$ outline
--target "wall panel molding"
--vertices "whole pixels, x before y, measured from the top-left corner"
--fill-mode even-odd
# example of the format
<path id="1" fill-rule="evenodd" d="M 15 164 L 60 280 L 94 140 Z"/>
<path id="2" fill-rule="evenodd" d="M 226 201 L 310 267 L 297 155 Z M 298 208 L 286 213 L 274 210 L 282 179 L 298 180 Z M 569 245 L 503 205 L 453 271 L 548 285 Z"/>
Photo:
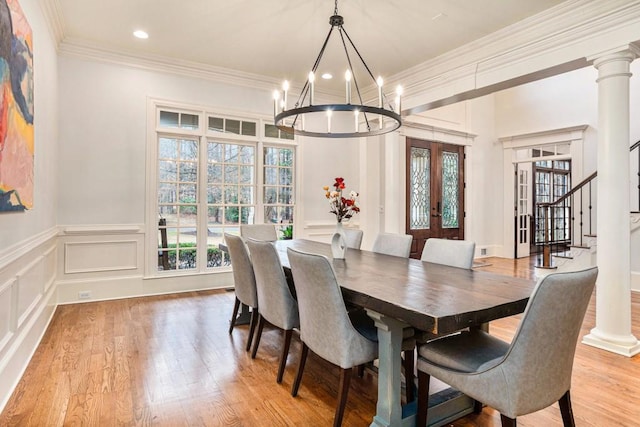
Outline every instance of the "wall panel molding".
<path id="1" fill-rule="evenodd" d="M 14 278 L 0 285 L 0 352 L 1 352 L 14 334 L 16 327 L 15 311 L 11 308 L 15 305 L 15 297 L 16 279 Z"/>
<path id="2" fill-rule="evenodd" d="M 110 271 L 133 270 L 138 268 L 139 261 L 137 255 L 139 242 L 135 240 L 111 240 L 107 241 L 68 242 L 64 244 L 64 274 L 105 272 Z"/>

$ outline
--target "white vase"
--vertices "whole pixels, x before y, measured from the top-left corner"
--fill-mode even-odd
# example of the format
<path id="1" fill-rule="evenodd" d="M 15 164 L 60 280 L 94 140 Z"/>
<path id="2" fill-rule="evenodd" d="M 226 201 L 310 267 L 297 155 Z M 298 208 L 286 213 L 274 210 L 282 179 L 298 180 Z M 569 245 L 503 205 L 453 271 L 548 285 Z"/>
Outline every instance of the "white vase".
<path id="1" fill-rule="evenodd" d="M 346 236 L 343 229 L 342 223 L 338 222 L 336 226 L 336 231 L 333 236 L 331 242 L 331 246 L 333 259 L 344 259 L 346 254 L 347 247 L 346 240 Z"/>

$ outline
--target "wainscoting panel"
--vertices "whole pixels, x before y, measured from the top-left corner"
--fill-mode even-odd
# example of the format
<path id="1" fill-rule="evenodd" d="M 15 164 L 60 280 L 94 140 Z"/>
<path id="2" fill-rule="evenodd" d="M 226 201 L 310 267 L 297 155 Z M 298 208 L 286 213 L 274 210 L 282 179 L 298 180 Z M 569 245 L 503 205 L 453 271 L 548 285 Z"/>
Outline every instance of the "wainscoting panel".
<path id="1" fill-rule="evenodd" d="M 64 244 L 65 274 L 101 272 L 124 270 L 134 270 L 138 268 L 137 250 L 138 242 L 135 240 L 122 240 L 119 241 L 68 242 Z"/>
<path id="2" fill-rule="evenodd" d="M 22 270 L 17 274 L 18 290 L 17 304 L 18 328 L 22 326 L 24 322 L 36 307 L 43 294 L 45 281 L 44 262 L 44 256 L 39 256 Z"/>
<path id="3" fill-rule="evenodd" d="M 143 224 L 111 224 L 103 225 L 61 226 L 58 242 L 58 276 L 56 282 L 58 304 L 63 304 L 122 298 L 205 289 L 233 287 L 233 281 L 230 269 L 209 274 L 186 275 L 178 274 L 149 277 L 144 277 L 145 253 L 145 228 Z"/>
<path id="4" fill-rule="evenodd" d="M 42 337 L 55 310 L 56 304 L 57 248 L 56 244 L 58 232 L 57 227 L 45 231 L 26 240 L 0 251 L 0 379 L 0 411 L 3 408 L 27 366 Z"/>
<path id="5" fill-rule="evenodd" d="M 13 318 L 13 308 L 12 310 L 15 285 L 17 281 L 14 279 L 6 282 L 0 286 L 0 351 L 2 351 L 11 338 L 15 329 L 15 322 Z"/>

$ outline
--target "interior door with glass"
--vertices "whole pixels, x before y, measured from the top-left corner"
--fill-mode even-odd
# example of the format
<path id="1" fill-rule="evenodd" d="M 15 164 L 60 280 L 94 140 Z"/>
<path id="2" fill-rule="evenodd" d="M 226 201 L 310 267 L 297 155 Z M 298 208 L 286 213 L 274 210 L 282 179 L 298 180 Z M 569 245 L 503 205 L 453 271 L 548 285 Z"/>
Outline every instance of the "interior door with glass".
<path id="1" fill-rule="evenodd" d="M 531 197 L 532 165 L 529 161 L 525 163 L 517 163 L 515 168 L 516 186 L 515 226 L 516 234 L 516 258 L 528 257 L 530 255 L 531 217 L 532 208 Z"/>
<path id="2" fill-rule="evenodd" d="M 464 239 L 464 146 L 407 138 L 407 179 L 407 210 L 407 234 L 413 235 L 413 242 L 411 252 L 411 258 L 420 258 L 426 240 L 432 237 L 452 239 Z"/>

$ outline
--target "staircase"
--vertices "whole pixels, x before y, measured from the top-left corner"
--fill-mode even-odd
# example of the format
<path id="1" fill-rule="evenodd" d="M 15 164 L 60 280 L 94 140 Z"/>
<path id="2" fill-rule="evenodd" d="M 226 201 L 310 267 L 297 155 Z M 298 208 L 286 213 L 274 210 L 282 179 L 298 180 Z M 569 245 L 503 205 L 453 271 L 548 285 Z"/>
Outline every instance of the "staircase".
<path id="1" fill-rule="evenodd" d="M 595 191 L 596 187 L 597 172 L 594 172 L 570 191 L 552 203 L 540 203 L 535 206 L 546 220 L 542 262 L 536 266 L 536 275 L 542 276 L 551 272 L 576 271 L 596 265 L 597 239 L 596 232 L 596 220 L 594 208 L 597 195 Z M 553 217 L 559 213 L 570 218 L 569 233 L 568 240 L 564 230 L 550 228 L 554 224 Z M 638 180 L 637 189 L 638 193 L 630 196 L 633 198 L 638 197 L 636 205 L 640 211 L 640 140 L 630 147 L 630 153 L 637 152 Z M 640 228 L 640 212 L 630 212 L 631 236 Z M 571 212 L 568 216 L 565 212 Z"/>
<path id="2" fill-rule="evenodd" d="M 536 265 L 538 277 L 550 272 L 557 272 L 576 271 L 588 268 L 596 265 L 597 241 L 597 235 L 584 235 L 583 245 L 570 246 L 570 250 L 563 253 L 551 254 L 551 269 Z M 631 226 L 631 235 L 635 230 L 640 229 L 640 212 L 631 212 L 630 216 Z"/>

